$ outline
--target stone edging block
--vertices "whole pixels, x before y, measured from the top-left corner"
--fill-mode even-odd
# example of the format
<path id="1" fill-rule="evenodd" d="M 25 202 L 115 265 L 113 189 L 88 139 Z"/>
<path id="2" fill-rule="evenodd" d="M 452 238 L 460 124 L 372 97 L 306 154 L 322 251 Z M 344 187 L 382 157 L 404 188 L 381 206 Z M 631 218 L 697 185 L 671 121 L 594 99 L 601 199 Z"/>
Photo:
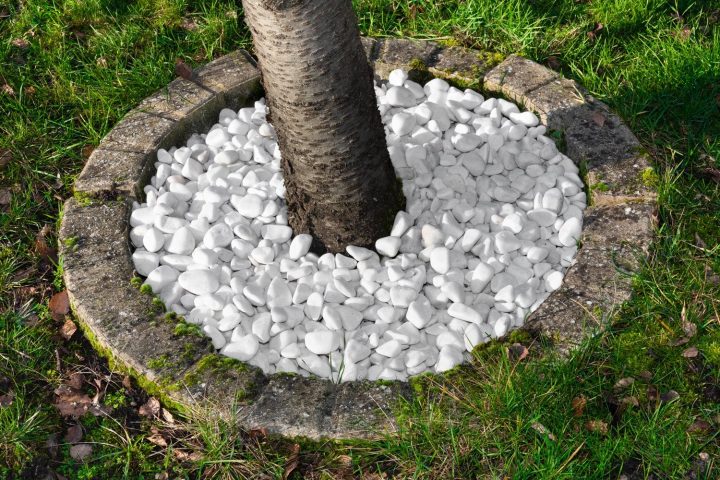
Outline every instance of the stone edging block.
<path id="1" fill-rule="evenodd" d="M 227 419 L 235 419 L 245 428 L 265 428 L 269 433 L 318 439 L 375 438 L 392 433 L 396 427 L 394 411 L 399 400 L 413 398 L 409 384 L 398 382 L 354 382 L 337 385 L 325 380 L 280 374 L 265 376 L 257 369 L 215 353 L 209 340 L 184 322 L 160 313 L 152 298 L 131 285 L 133 270 L 128 235 L 128 218 L 132 201 L 143 199 L 143 189 L 152 174 L 157 149 L 182 143 L 193 133 L 209 130 L 223 107 L 238 109 L 262 96 L 259 73 L 248 53 L 238 51 L 220 58 L 195 71 L 191 79 L 178 79 L 148 98 L 122 119 L 93 152 L 75 184 L 76 199 L 66 201 L 60 232 L 60 250 L 64 263 L 64 276 L 72 307 L 86 335 L 100 352 L 109 357 L 114 367 L 135 375 L 146 390 L 180 409 L 208 408 Z M 378 76 L 386 78 L 392 69 L 403 67 L 420 81 L 436 75 L 460 85 L 497 92 L 535 111 L 550 128 L 563 132 L 568 156 L 587 165 L 589 182 L 604 182 L 605 188 L 592 194 L 593 203 L 585 213 L 585 227 L 576 263 L 568 270 L 562 287 L 552 295 L 527 319 L 527 328 L 550 338 L 560 352 L 566 352 L 596 330 L 602 317 L 628 299 L 631 293 L 629 275 L 646 253 L 652 234 L 653 192 L 637 180 L 649 163 L 633 133 L 601 102 L 594 100 L 577 84 L 542 66 L 514 55 L 492 68 L 498 57 L 459 47 L 444 47 L 434 42 L 363 38 L 369 61 Z"/>

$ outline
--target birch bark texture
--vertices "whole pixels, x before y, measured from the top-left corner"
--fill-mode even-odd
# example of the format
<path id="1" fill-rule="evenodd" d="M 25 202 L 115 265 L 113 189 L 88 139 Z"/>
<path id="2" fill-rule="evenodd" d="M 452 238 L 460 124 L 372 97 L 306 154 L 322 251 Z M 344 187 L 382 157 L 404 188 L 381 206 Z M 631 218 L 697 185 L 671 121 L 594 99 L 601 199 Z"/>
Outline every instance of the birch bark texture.
<path id="1" fill-rule="evenodd" d="M 375 97 L 372 70 L 367 61 L 350 0 L 242 0 L 246 21 L 250 28 L 272 122 L 276 130 L 281 151 L 289 222 L 295 234 L 310 233 L 314 238 L 313 251 L 342 252 L 348 244 L 372 248 L 376 239 L 388 235 L 395 213 L 406 205 L 388 153 L 384 130 Z"/>

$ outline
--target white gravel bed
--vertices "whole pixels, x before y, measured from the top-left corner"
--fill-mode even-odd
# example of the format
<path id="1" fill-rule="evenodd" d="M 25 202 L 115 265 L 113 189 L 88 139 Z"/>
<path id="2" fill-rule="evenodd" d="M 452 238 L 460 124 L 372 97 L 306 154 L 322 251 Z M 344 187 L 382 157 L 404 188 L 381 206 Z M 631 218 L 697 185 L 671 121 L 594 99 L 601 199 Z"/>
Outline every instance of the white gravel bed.
<path id="1" fill-rule="evenodd" d="M 422 86 L 408 79 L 404 71 L 394 70 L 388 83 L 375 88 L 386 131 L 389 152 L 407 201 L 406 210 L 397 213 L 390 235 L 376 240 L 375 251 L 348 246 L 346 254 L 313 254 L 308 251 L 312 239 L 306 234 L 294 235 L 288 224 L 279 149 L 262 100 L 237 112 L 225 108 L 208 134 L 194 134 L 184 147 L 157 151 L 156 174 L 145 188 L 146 203 L 134 205 L 130 220 L 134 267 L 171 310 L 200 326 L 221 353 L 261 368 L 266 373 L 293 372 L 341 381 L 368 379 L 402 380 L 425 371 L 444 372 L 467 360 L 473 347 L 522 326 L 526 317 L 562 282 L 565 269 L 574 262 L 586 200 L 577 166 L 558 150 L 533 112 L 521 112 L 515 103 L 453 88 L 438 78 Z"/>

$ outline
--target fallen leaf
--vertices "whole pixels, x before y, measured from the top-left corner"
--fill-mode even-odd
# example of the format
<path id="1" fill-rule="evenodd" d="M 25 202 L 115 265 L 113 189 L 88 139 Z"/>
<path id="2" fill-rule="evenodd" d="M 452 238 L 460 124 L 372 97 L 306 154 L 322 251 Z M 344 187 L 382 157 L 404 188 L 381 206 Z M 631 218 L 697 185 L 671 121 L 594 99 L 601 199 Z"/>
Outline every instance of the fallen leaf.
<path id="1" fill-rule="evenodd" d="M 290 455 L 286 461 L 284 471 L 282 477 L 283 480 L 287 480 L 292 473 L 297 467 L 299 463 L 299 459 L 300 445 L 296 443 L 291 448 Z"/>
<path id="2" fill-rule="evenodd" d="M 108 65 L 107 60 L 105 57 L 98 57 L 96 60 L 96 65 L 101 68 L 107 68 Z"/>
<path id="3" fill-rule="evenodd" d="M 89 145 L 84 145 L 81 150 L 81 154 L 83 158 L 87 160 L 91 155 L 95 149 L 94 145 L 88 144 Z"/>
<path id="4" fill-rule="evenodd" d="M 689 338 L 685 337 L 681 337 L 677 339 L 670 342 L 669 341 L 669 346 L 673 347 L 680 346 L 686 344 L 690 341 Z"/>
<path id="5" fill-rule="evenodd" d="M 58 321 L 62 321 L 67 314 L 69 313 L 70 309 L 69 299 L 68 294 L 66 289 L 64 291 L 54 294 L 51 298 L 49 302 L 48 307 L 54 320 Z"/>
<path id="6" fill-rule="evenodd" d="M 683 321 L 682 324 L 682 328 L 686 336 L 690 338 L 694 337 L 697 333 L 697 326 L 695 323 L 688 321 Z"/>
<path id="7" fill-rule="evenodd" d="M 150 397 L 145 404 L 140 407 L 138 413 L 141 415 L 149 417 L 154 417 L 158 415 L 160 411 L 161 407 L 160 402 L 154 397 Z"/>
<path id="8" fill-rule="evenodd" d="M 38 233 L 35 240 L 34 247 L 35 252 L 40 258 L 41 262 L 44 262 L 50 266 L 54 266 L 57 262 L 57 251 L 47 243 L 46 237 L 53 231 L 49 225 L 45 225 Z"/>
<path id="9" fill-rule="evenodd" d="M 599 420 L 591 420 L 585 423 L 585 428 L 589 431 L 605 435 L 608 433 L 608 425 L 606 422 Z"/>
<path id="10" fill-rule="evenodd" d="M 583 413 L 587 403 L 587 398 L 583 395 L 579 395 L 572 400 L 571 405 L 573 409 L 575 417 L 580 417 Z"/>
<path id="11" fill-rule="evenodd" d="M 0 170 L 1 170 L 11 161 L 12 157 L 11 153 L 9 149 L 1 148 L 0 149 Z"/>
<path id="12" fill-rule="evenodd" d="M 0 87 L 0 91 L 5 94 L 9 96 L 13 96 L 15 95 L 15 91 L 14 90 L 9 84 L 5 83 L 1 86 Z"/>
<path id="13" fill-rule="evenodd" d="M 690 433 L 706 433 L 710 431 L 712 427 L 710 423 L 706 421 L 701 419 L 697 419 L 688 427 L 687 432 Z"/>
<path id="14" fill-rule="evenodd" d="M 26 39 L 22 38 L 17 38 L 10 41 L 13 46 L 23 50 L 27 49 L 30 45 L 30 44 Z"/>
<path id="15" fill-rule="evenodd" d="M 192 68 L 183 61 L 177 58 L 175 66 L 175 71 L 176 75 L 188 80 L 192 78 L 193 74 Z"/>
<path id="16" fill-rule="evenodd" d="M 663 394 L 659 397 L 661 401 L 667 403 L 677 399 L 680 397 L 679 393 L 673 390 L 669 390 L 669 391 Z"/>
<path id="17" fill-rule="evenodd" d="M 174 418 L 170 412 L 166 409 L 163 408 L 161 412 L 162 417 L 167 423 L 171 425 L 175 423 Z"/>
<path id="18" fill-rule="evenodd" d="M 197 29 L 198 27 L 197 23 L 192 19 L 187 17 L 182 17 L 181 27 L 184 29 L 189 31 L 193 31 Z"/>
<path id="19" fill-rule="evenodd" d="M 149 436 L 148 435 L 147 439 L 149 442 L 157 446 L 162 447 L 167 447 L 167 442 L 163 436 L 159 434 L 153 434 Z"/>
<path id="20" fill-rule="evenodd" d="M 587 32 L 587 35 L 590 40 L 596 40 L 597 36 L 602 29 L 604 28 L 603 24 L 598 22 L 594 26 L 592 31 Z"/>
<path id="21" fill-rule="evenodd" d="M 60 330 L 60 334 L 65 340 L 69 340 L 77 330 L 77 326 L 75 324 L 71 319 L 67 319 L 64 323 Z"/>
<path id="22" fill-rule="evenodd" d="M 84 375 L 80 372 L 73 372 L 70 376 L 67 382 L 65 382 L 68 386 L 76 390 L 81 390 L 84 384 L 85 379 Z"/>
<path id="23" fill-rule="evenodd" d="M 71 446 L 70 451 L 70 456 L 76 460 L 83 461 L 89 457 L 92 453 L 92 446 L 86 443 L 82 443 L 84 444 L 79 444 Z"/>
<path id="24" fill-rule="evenodd" d="M 682 352 L 682 356 L 686 358 L 693 358 L 697 357 L 699 352 L 697 348 L 693 346 L 693 347 L 688 348 Z"/>
<path id="25" fill-rule="evenodd" d="M 63 384 L 58 387 L 54 392 L 57 397 L 55 401 L 54 405 L 59 411 L 61 415 L 77 418 L 81 417 L 89 412 L 96 416 L 107 415 L 111 410 L 109 407 L 95 404 L 89 396 L 83 392 L 75 390 L 68 386 Z"/>
<path id="26" fill-rule="evenodd" d="M 626 406 L 635 406 L 635 407 L 639 406 L 639 402 L 637 398 L 634 396 L 627 396 L 629 397 L 624 397 L 621 401 L 622 404 Z"/>
<path id="27" fill-rule="evenodd" d="M 23 93 L 28 96 L 33 96 L 36 92 L 36 90 L 34 86 L 30 85 L 27 86 L 23 88 Z"/>
<path id="28" fill-rule="evenodd" d="M 196 462 L 202 459 L 202 455 L 196 451 L 188 452 L 183 450 L 173 449 L 173 454 L 179 461 L 192 462 Z"/>
<path id="29" fill-rule="evenodd" d="M 652 385 L 649 385 L 648 388 L 647 392 L 647 396 L 649 401 L 657 401 L 659 397 L 659 393 L 656 387 Z"/>
<path id="30" fill-rule="evenodd" d="M 519 362 L 526 358 L 529 353 L 528 349 L 520 343 L 515 343 L 508 348 L 509 357 L 512 361 Z"/>
<path id="31" fill-rule="evenodd" d="M 255 439 L 262 439 L 268 436 L 268 432 L 267 429 L 263 428 L 254 428 L 249 431 L 248 434 L 249 437 Z"/>
<path id="32" fill-rule="evenodd" d="M 632 385 L 635 381 L 636 380 L 632 377 L 626 377 L 621 379 L 616 382 L 613 388 L 616 390 L 621 390 L 626 388 Z"/>
<path id="33" fill-rule="evenodd" d="M 595 111 L 592 115 L 592 119 L 594 123 L 600 127 L 602 127 L 605 123 L 607 119 L 607 117 L 603 113 L 599 111 Z"/>
<path id="34" fill-rule="evenodd" d="M 0 395 L 0 408 L 6 407 L 10 406 L 13 402 L 15 397 L 14 391 L 10 391 L 6 394 Z"/>
<path id="35" fill-rule="evenodd" d="M 534 422 L 530 425 L 534 430 L 543 435 L 547 435 L 547 436 L 550 440 L 554 441 L 558 440 L 556 438 L 545 426 L 538 422 Z"/>
<path id="36" fill-rule="evenodd" d="M 10 204 L 12 199 L 12 194 L 10 189 L 8 188 L 0 188 L 0 206 L 6 206 Z"/>
<path id="37" fill-rule="evenodd" d="M 547 63 L 550 68 L 554 70 L 560 70 L 561 66 L 561 63 L 557 56 L 549 56 L 547 60 Z"/>
<path id="38" fill-rule="evenodd" d="M 132 390 L 132 386 L 131 379 L 128 375 L 125 375 L 122 381 L 122 386 L 127 390 Z"/>
<path id="39" fill-rule="evenodd" d="M 81 441 L 83 436 L 83 432 L 81 424 L 76 424 L 69 427 L 64 438 L 64 441 L 71 444 L 75 444 Z"/>

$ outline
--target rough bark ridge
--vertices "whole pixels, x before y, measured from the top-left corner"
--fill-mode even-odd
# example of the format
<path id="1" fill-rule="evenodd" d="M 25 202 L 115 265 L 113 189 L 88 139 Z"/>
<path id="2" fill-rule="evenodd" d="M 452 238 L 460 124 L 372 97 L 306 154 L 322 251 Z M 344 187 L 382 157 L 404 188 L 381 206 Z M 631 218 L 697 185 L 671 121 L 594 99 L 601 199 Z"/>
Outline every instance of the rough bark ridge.
<path id="1" fill-rule="evenodd" d="M 373 73 L 366 59 L 350 0 L 243 0 L 246 21 L 251 29 L 272 122 L 276 129 L 283 158 L 283 167 L 290 224 L 296 233 L 311 233 L 315 239 L 314 250 L 340 252 L 349 244 L 371 247 L 376 239 L 388 235 L 395 212 L 404 207 L 404 200 L 388 155 L 384 131 L 377 107 L 372 81 Z"/>

